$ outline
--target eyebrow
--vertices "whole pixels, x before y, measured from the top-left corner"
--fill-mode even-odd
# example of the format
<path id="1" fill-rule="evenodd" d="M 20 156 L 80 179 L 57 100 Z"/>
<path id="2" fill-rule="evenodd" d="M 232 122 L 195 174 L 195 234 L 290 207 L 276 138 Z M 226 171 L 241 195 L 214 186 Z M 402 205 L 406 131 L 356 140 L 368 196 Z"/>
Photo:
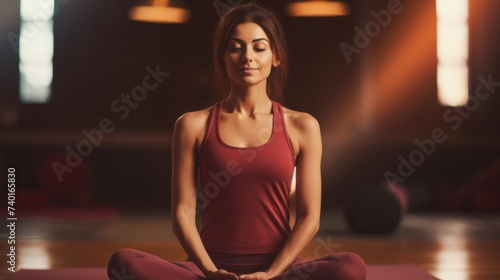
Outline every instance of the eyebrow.
<path id="1" fill-rule="evenodd" d="M 264 40 L 264 41 L 268 41 L 266 42 L 271 43 L 265 38 L 258 38 L 253 40 L 252 39 L 252 43 Z M 244 41 L 240 39 L 236 38 L 229 38 L 229 41 L 233 40 L 236 41 L 243 43 Z"/>

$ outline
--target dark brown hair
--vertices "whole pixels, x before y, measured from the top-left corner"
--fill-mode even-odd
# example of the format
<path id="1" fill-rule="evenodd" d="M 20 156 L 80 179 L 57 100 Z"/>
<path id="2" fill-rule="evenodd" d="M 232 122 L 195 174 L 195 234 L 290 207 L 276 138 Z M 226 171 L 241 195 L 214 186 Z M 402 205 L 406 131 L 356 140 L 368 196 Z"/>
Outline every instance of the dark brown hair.
<path id="1" fill-rule="evenodd" d="M 286 43 L 283 28 L 276 15 L 270 11 L 254 3 L 247 3 L 232 8 L 225 13 L 217 26 L 214 36 L 214 79 L 217 92 L 220 100 L 228 96 L 230 88 L 230 81 L 226 71 L 224 60 L 224 55 L 230 34 L 235 26 L 242 23 L 252 22 L 258 24 L 264 31 L 270 40 L 271 49 L 275 57 L 281 64 L 277 67 L 273 67 L 267 81 L 267 93 L 270 99 L 278 101 L 282 101 L 283 90 L 287 74 L 287 62 Z"/>

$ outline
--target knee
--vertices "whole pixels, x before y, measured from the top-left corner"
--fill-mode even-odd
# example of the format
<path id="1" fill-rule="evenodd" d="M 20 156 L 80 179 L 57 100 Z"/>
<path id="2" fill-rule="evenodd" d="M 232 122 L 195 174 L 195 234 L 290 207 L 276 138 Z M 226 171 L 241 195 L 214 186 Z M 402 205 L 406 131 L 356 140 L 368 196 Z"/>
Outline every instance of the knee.
<path id="1" fill-rule="evenodd" d="M 109 264 L 116 264 L 125 263 L 136 255 L 138 251 L 133 249 L 127 248 L 123 248 L 125 249 L 121 249 L 113 253 L 111 257 L 110 256 Z"/>
<path id="2" fill-rule="evenodd" d="M 353 280 L 365 280 L 367 274 L 366 269 L 366 265 L 363 259 L 358 255 L 353 253 L 349 253 L 336 253 L 335 257 L 332 261 L 336 262 L 335 269 L 341 277 L 338 279 Z"/>
<path id="3" fill-rule="evenodd" d="M 117 251 L 113 253 L 109 260 L 107 269 L 108 271 L 108 275 L 112 275 L 114 270 L 114 273 L 120 272 L 123 268 L 127 268 L 130 269 L 130 265 L 134 262 L 132 260 L 134 259 L 138 252 L 137 250 L 126 248 Z"/>

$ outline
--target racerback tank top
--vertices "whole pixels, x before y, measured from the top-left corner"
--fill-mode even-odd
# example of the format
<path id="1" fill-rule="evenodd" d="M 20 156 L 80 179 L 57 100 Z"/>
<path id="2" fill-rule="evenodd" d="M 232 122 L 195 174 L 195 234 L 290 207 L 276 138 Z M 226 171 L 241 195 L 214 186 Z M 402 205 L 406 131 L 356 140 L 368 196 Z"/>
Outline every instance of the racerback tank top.
<path id="1" fill-rule="evenodd" d="M 228 145 L 221 140 L 219 129 L 221 110 L 221 102 L 217 103 L 213 108 L 209 120 L 207 130 L 198 155 L 199 165 L 200 187 L 198 191 L 198 206 L 203 212 L 201 223 L 201 237 L 205 247 L 210 254 L 277 254 L 283 246 L 290 232 L 288 202 L 295 160 L 292 146 L 286 130 L 282 108 L 280 104 L 272 101 L 273 125 L 270 138 L 265 144 L 254 147 L 235 147 Z M 269 135 L 268 131 L 263 130 L 261 135 Z"/>

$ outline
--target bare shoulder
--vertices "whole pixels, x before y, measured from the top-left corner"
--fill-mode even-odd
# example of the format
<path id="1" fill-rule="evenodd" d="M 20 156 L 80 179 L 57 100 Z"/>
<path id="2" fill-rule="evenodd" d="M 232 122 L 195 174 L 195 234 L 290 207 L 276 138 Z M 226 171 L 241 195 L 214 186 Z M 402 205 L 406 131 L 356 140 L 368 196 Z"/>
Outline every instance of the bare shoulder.
<path id="1" fill-rule="evenodd" d="M 176 121 L 176 125 L 187 126 L 198 126 L 206 123 L 211 112 L 213 106 L 200 110 L 187 112 L 180 116 Z"/>
<path id="2" fill-rule="evenodd" d="M 319 122 L 311 115 L 309 113 L 293 110 L 283 107 L 283 111 L 285 118 L 287 122 L 287 128 L 289 127 L 294 130 L 304 133 L 319 132 L 320 130 Z"/>
<path id="3" fill-rule="evenodd" d="M 283 107 L 283 112 L 288 135 L 291 141 L 292 146 L 296 156 L 297 156 L 307 147 L 321 147 L 321 135 L 319 123 L 313 116 L 308 113 L 293 110 Z"/>
<path id="4" fill-rule="evenodd" d="M 174 131 L 185 136 L 190 137 L 195 137 L 197 141 L 202 138 L 206 130 L 207 125 L 210 114 L 213 106 L 200 110 L 187 112 L 182 115 L 176 120 L 175 125 Z"/>

